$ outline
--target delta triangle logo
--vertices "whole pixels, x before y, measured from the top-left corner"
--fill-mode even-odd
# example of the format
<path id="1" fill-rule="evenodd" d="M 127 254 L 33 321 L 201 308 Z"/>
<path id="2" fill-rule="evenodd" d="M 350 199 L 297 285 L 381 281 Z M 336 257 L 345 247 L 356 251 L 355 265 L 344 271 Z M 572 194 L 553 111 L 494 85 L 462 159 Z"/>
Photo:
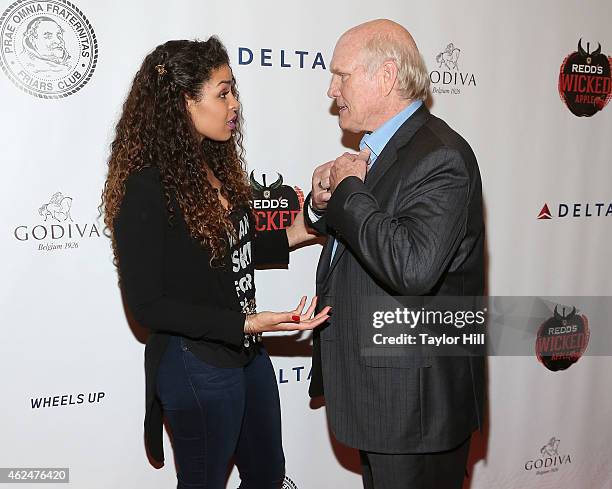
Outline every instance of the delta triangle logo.
<path id="1" fill-rule="evenodd" d="M 541 220 L 544 219 L 552 219 L 552 215 L 551 214 L 548 206 L 546 202 L 538 215 L 537 219 Z"/>

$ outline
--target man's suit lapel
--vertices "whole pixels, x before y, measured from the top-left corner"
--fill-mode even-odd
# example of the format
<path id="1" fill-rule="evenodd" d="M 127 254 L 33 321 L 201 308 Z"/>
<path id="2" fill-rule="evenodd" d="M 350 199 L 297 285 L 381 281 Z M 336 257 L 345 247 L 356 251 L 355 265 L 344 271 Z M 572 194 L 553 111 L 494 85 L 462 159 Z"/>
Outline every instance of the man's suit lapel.
<path id="1" fill-rule="evenodd" d="M 372 192 L 377 184 L 385 174 L 397 161 L 397 150 L 409 142 L 417 131 L 423 126 L 430 114 L 424 103 L 398 130 L 395 135 L 391 138 L 377 159 L 372 169 L 367 175 L 364 183 L 367 189 Z M 326 245 L 330 250 L 323 250 L 317 273 L 317 282 L 321 273 L 321 283 L 328 280 L 343 254 L 346 250 L 346 247 L 342 241 L 338 240 L 337 248 L 332 261 L 327 269 L 320 265 L 326 265 L 331 257 L 331 249 L 333 245 L 329 239 Z M 326 257 L 327 261 L 323 262 Z"/>
<path id="2" fill-rule="evenodd" d="M 397 159 L 397 152 L 390 141 L 377 160 L 371 172 L 366 175 L 365 183 L 367 190 L 372 190 L 376 184 Z M 325 276 L 328 278 L 338 263 L 340 259 L 346 250 L 346 247 L 342 241 L 338 240 L 337 248 L 332 261 Z"/>

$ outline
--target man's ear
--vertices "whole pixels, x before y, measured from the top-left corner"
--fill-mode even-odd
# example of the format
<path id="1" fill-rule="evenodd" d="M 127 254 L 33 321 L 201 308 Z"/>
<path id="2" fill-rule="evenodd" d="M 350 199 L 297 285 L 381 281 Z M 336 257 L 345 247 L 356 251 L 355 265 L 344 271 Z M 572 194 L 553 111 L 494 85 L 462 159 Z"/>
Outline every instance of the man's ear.
<path id="1" fill-rule="evenodd" d="M 392 91 L 395 85 L 397 80 L 398 72 L 397 66 L 395 62 L 391 60 L 387 60 L 382 64 L 381 68 L 381 88 L 384 96 L 388 96 Z"/>

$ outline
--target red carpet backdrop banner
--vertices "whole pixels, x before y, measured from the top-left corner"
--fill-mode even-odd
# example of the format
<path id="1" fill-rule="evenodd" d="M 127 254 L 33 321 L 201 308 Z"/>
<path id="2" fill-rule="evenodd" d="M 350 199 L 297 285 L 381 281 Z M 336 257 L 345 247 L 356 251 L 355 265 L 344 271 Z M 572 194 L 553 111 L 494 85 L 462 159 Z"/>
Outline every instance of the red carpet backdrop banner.
<path id="1" fill-rule="evenodd" d="M 431 112 L 443 118 L 472 144 L 482 173 L 486 213 L 489 294 L 511 296 L 610 296 L 612 291 L 609 245 L 612 240 L 612 118 L 610 74 L 612 4 L 607 0 L 427 2 L 407 2 L 402 0 L 311 2 L 178 0 L 174 1 L 4 0 L 0 1 L 2 177 L 0 181 L 0 258 L 2 262 L 0 368 L 0 467 L 69 467 L 71 487 L 89 489 L 120 487 L 169 488 L 176 484 L 169 438 L 165 435 L 166 466 L 159 470 L 149 465 L 143 445 L 144 381 L 143 354 L 146 331 L 130 319 L 120 295 L 108 234 L 97 212 L 113 130 L 132 79 L 145 54 L 168 39 L 205 39 L 215 33 L 226 44 L 240 91 L 246 125 L 245 147 L 260 229 L 284 228 L 293 220 L 309 190 L 312 168 L 343 153 L 347 148 L 327 95 L 334 42 L 349 27 L 374 18 L 391 18 L 412 31 L 431 75 Z M 556 371 L 538 359 L 535 342 L 533 351 L 521 356 L 491 357 L 488 361 L 488 429 L 474 438 L 469 467 L 470 489 L 515 488 L 602 489 L 612 488 L 612 389 L 612 358 L 587 352 L 569 368 Z M 281 397 L 287 474 L 284 488 L 360 488 L 357 453 L 338 444 L 328 430 L 323 403 L 309 401 L 310 333 L 268 336 Z M 257 297 L 260 310 L 287 310 L 301 294 L 313 295 L 319 244 L 293 252 L 289 269 L 257 272 Z M 234 468 L 227 487 L 237 487 L 239 478 Z"/>

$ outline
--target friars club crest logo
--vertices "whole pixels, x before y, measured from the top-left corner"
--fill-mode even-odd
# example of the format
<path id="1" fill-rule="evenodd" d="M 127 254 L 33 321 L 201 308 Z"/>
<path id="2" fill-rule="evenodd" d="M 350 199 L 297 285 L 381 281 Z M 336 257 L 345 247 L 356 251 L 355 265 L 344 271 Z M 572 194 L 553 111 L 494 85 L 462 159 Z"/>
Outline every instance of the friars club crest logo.
<path id="1" fill-rule="evenodd" d="M 45 1 L 19 0 L 7 8 L 0 19 L 0 30 L 1 46 L 0 65 L 5 74 L 17 87 L 33 96 L 46 99 L 57 99 L 66 97 L 77 92 L 90 80 L 96 67 L 98 55 L 97 41 L 91 24 L 80 10 L 73 4 L 66 0 L 53 0 Z"/>
<path id="2" fill-rule="evenodd" d="M 460 69 L 460 63 L 461 49 L 451 42 L 441 51 L 436 56 L 435 61 L 438 68 L 430 71 L 429 75 L 433 94 L 446 94 L 459 95 L 463 87 L 476 86 L 476 78 L 474 73 L 465 72 Z"/>
<path id="3" fill-rule="evenodd" d="M 282 489 L 298 489 L 297 485 L 288 477 L 286 475 L 285 478 L 283 482 Z"/>
<path id="4" fill-rule="evenodd" d="M 297 214 L 301 211 L 304 200 L 304 196 L 302 191 L 298 186 L 292 187 L 284 184 L 282 175 L 278 174 L 276 180 L 271 183 L 267 182 L 266 174 L 262 174 L 262 179 L 261 183 L 257 180 L 253 171 L 250 173 L 250 180 L 253 196 L 253 206 L 256 216 L 256 231 L 266 231 L 284 229 L 292 224 Z"/>
<path id="5" fill-rule="evenodd" d="M 580 359 L 586 350 L 590 337 L 590 333 L 587 317 L 583 314 L 578 314 L 574 306 L 567 315 L 564 307 L 560 313 L 555 305 L 554 315 L 543 323 L 537 332 L 536 347 L 536 354 L 539 361 L 548 369 L 552 371 L 566 370 Z"/>
<path id="6" fill-rule="evenodd" d="M 577 50 L 566 57 L 561 65 L 558 86 L 561 99 L 573 114 L 580 117 L 590 117 L 599 112 L 607 105 L 612 95 L 612 83 L 611 72 L 612 58 L 602 53 L 602 48 L 600 42 L 594 50 L 590 51 L 590 43 L 586 43 L 586 50 L 583 46 L 581 38 L 578 43 Z"/>

